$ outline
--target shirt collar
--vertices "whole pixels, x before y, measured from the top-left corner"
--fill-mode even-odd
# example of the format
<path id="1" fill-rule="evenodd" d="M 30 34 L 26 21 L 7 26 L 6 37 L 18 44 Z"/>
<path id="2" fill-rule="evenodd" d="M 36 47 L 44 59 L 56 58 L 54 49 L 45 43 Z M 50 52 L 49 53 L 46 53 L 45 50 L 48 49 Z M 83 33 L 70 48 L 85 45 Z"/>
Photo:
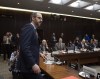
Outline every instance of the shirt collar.
<path id="1" fill-rule="evenodd" d="M 36 29 L 35 25 L 31 22 L 31 23 L 34 28 L 35 29 Z"/>

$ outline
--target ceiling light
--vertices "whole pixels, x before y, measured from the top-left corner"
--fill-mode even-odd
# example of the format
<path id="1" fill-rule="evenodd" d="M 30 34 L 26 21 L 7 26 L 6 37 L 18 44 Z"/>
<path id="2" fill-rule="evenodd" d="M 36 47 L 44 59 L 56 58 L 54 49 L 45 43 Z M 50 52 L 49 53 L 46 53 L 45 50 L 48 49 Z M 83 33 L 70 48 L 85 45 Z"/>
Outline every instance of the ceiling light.
<path id="1" fill-rule="evenodd" d="M 89 5 L 90 3 L 84 1 L 78 0 L 74 2 L 67 6 L 78 8 L 79 8 Z"/>
<path id="2" fill-rule="evenodd" d="M 72 12 L 74 12 L 73 10 Z"/>
<path id="3" fill-rule="evenodd" d="M 59 4 L 61 3 L 61 0 L 51 0 L 50 2 L 52 3 Z"/>
<path id="4" fill-rule="evenodd" d="M 97 11 L 100 12 L 100 10 Z"/>
<path id="5" fill-rule="evenodd" d="M 16 3 L 19 5 L 21 3 Z"/>
<path id="6" fill-rule="evenodd" d="M 93 5 L 89 6 L 84 9 L 90 10 L 93 10 Z"/>
<path id="7" fill-rule="evenodd" d="M 80 3 L 79 5 L 79 2 L 75 2 L 77 3 L 73 3 L 68 6 L 76 7 L 79 7 Z"/>
<path id="8" fill-rule="evenodd" d="M 33 1 L 38 1 L 42 2 L 44 0 L 35 0 Z"/>
<path id="9" fill-rule="evenodd" d="M 49 6 L 48 8 L 50 8 Z"/>
<path id="10" fill-rule="evenodd" d="M 56 4 L 63 5 L 69 2 L 71 0 L 50 0 L 49 3 Z"/>
<path id="11" fill-rule="evenodd" d="M 94 5 L 89 6 L 83 9 L 92 10 L 96 10 L 100 9 L 100 5 L 96 4 L 92 4 Z"/>

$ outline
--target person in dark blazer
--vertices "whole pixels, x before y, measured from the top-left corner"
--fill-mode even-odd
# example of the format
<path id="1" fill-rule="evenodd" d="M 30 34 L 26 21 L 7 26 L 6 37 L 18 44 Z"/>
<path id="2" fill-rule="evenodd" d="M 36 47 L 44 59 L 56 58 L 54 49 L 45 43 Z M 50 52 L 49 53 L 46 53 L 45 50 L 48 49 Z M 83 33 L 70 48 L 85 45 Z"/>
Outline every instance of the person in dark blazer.
<path id="1" fill-rule="evenodd" d="M 39 65 L 39 50 L 38 35 L 36 29 L 41 25 L 42 21 L 42 14 L 40 13 L 32 13 L 31 18 L 31 23 L 27 24 L 21 29 L 20 40 L 20 49 L 19 58 L 18 63 L 19 61 L 18 65 L 18 69 L 19 68 L 21 73 L 21 77 L 24 79 L 40 79 L 40 75 L 41 71 Z"/>
<path id="2" fill-rule="evenodd" d="M 57 41 L 55 33 L 53 33 L 50 40 L 51 46 L 51 48 L 54 52 L 55 50 L 55 45 Z"/>

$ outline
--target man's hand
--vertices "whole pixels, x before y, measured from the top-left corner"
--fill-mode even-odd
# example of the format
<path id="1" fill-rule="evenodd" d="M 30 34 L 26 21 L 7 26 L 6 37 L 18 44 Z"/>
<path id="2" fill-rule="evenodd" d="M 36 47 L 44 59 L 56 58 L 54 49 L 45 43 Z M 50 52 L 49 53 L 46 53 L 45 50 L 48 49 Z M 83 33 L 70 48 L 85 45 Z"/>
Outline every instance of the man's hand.
<path id="1" fill-rule="evenodd" d="M 42 53 L 40 53 L 40 56 L 44 59 L 46 59 L 46 55 Z"/>
<path id="2" fill-rule="evenodd" d="M 32 65 L 32 69 L 34 73 L 39 74 L 41 71 L 38 65 L 36 63 L 33 67 Z"/>

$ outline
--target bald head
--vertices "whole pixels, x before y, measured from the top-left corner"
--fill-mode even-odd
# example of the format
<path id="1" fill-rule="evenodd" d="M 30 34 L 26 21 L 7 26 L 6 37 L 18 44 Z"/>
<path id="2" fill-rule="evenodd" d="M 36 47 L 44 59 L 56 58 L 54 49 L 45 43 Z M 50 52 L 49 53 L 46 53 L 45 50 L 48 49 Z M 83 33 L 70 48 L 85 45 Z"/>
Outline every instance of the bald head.
<path id="1" fill-rule="evenodd" d="M 59 43 L 62 43 L 63 39 L 62 41 L 62 38 L 59 38 Z"/>

